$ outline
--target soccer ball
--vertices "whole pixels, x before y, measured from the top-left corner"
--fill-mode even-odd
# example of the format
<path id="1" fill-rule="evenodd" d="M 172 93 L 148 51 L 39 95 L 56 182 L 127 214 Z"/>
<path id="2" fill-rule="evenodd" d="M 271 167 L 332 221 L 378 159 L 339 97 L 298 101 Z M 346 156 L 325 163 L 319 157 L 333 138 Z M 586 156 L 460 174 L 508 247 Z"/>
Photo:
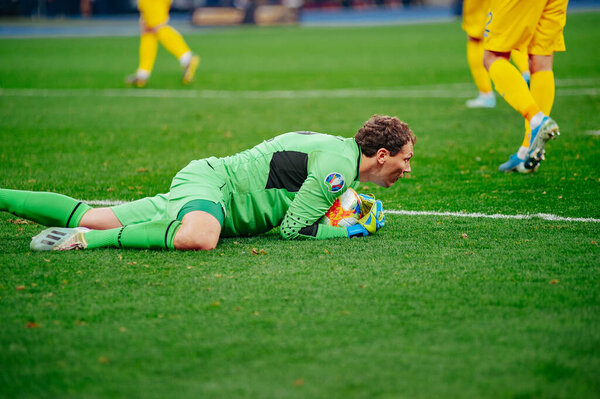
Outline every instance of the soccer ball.
<path id="1" fill-rule="evenodd" d="M 361 212 L 361 200 L 357 192 L 350 188 L 335 200 L 333 204 L 323 217 L 319 221 L 319 223 L 333 226 L 346 227 L 351 226 L 357 223 Z"/>

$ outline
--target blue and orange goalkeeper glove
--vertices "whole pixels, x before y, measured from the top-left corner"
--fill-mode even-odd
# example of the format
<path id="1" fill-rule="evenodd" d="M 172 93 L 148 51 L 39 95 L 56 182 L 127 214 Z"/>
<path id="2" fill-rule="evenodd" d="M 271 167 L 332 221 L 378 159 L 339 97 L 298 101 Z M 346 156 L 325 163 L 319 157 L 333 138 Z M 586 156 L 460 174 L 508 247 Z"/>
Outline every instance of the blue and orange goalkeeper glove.
<path id="1" fill-rule="evenodd" d="M 347 227 L 348 237 L 353 237 L 366 236 L 375 232 L 385 225 L 385 217 L 382 202 L 374 199 L 374 197 L 363 194 L 359 194 L 361 198 L 361 213 L 363 216 L 359 219 L 357 224 Z"/>

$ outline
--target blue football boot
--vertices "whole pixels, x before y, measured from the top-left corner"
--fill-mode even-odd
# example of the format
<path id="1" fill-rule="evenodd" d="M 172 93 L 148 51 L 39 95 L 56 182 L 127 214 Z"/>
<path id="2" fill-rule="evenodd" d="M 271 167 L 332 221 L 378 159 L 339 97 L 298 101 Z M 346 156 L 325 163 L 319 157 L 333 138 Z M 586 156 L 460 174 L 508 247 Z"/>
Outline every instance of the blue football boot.
<path id="1" fill-rule="evenodd" d="M 537 128 L 533 129 L 532 128 L 530 144 L 527 154 L 524 161 L 524 168 L 533 171 L 537 170 L 540 162 L 545 159 L 545 146 L 546 142 L 560 135 L 559 128 L 555 121 L 546 115 Z"/>
<path id="2" fill-rule="evenodd" d="M 518 157 L 517 153 L 510 156 L 509 160 L 499 166 L 499 170 L 508 173 L 508 172 L 531 173 L 534 169 L 526 169 L 524 166 L 525 160 Z"/>

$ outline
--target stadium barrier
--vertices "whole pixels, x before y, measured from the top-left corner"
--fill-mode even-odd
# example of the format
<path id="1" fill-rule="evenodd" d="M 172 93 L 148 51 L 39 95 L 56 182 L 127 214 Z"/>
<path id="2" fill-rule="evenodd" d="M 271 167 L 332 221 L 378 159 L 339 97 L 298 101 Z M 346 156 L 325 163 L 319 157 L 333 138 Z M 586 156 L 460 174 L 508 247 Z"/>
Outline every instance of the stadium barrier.
<path id="1" fill-rule="evenodd" d="M 219 26 L 226 25 L 255 24 L 261 26 L 265 26 L 287 24 L 297 24 L 299 20 L 299 8 L 280 5 L 262 5 L 257 7 L 249 7 L 245 9 L 230 7 L 204 7 L 195 9 L 192 16 L 192 24 L 200 26 Z"/>

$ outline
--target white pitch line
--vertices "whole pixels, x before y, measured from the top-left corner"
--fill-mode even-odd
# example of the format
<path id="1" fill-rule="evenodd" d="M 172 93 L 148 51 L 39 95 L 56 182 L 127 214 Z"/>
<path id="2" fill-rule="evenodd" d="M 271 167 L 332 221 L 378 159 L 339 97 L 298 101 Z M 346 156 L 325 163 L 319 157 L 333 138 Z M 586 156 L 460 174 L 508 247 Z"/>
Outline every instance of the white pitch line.
<path id="1" fill-rule="evenodd" d="M 567 78 L 563 79 L 556 79 L 556 86 L 596 86 L 600 83 L 600 79 L 596 78 Z"/>
<path id="2" fill-rule="evenodd" d="M 385 210 L 386 214 L 417 216 L 446 216 L 451 217 L 474 218 L 505 219 L 527 220 L 532 219 L 541 219 L 551 221 L 580 222 L 600 223 L 600 219 L 592 218 L 586 218 L 566 217 L 550 214 L 540 213 L 520 215 L 522 214 L 513 215 L 501 214 L 467 213 L 461 212 L 448 212 L 426 211 L 393 210 L 392 210 Z"/>
<path id="3" fill-rule="evenodd" d="M 76 201 L 80 201 L 85 203 L 89 205 L 110 206 L 114 206 L 124 204 L 131 201 L 113 200 L 83 200 L 79 199 Z"/>
<path id="4" fill-rule="evenodd" d="M 514 219 L 518 220 L 541 219 L 551 221 L 578 222 L 583 222 L 600 223 L 600 219 L 590 218 L 563 217 L 557 215 L 540 213 L 520 215 L 493 214 L 475 213 L 453 212 L 421 211 L 397 210 L 386 210 L 385 213 L 395 215 L 420 216 L 444 216 L 451 217 L 474 218 L 503 219 Z M 112 200 L 95 200 L 85 201 L 82 201 L 90 205 L 113 206 L 126 203 L 128 201 Z"/>
<path id="5" fill-rule="evenodd" d="M 357 98 L 469 98 L 474 96 L 474 89 L 457 89 L 462 86 L 451 87 L 431 86 L 412 87 L 402 88 L 378 89 L 338 89 L 316 90 L 270 90 L 266 91 L 246 90 L 235 91 L 219 90 L 199 90 L 137 89 L 22 89 L 10 88 L 0 89 L 0 96 L 7 97 L 120 97 L 145 98 L 173 98 L 196 99 L 218 99 L 233 100 L 240 99 L 251 100 L 332 98 L 336 99 Z M 600 87 L 559 88 L 556 89 L 556 96 L 600 96 Z"/>

